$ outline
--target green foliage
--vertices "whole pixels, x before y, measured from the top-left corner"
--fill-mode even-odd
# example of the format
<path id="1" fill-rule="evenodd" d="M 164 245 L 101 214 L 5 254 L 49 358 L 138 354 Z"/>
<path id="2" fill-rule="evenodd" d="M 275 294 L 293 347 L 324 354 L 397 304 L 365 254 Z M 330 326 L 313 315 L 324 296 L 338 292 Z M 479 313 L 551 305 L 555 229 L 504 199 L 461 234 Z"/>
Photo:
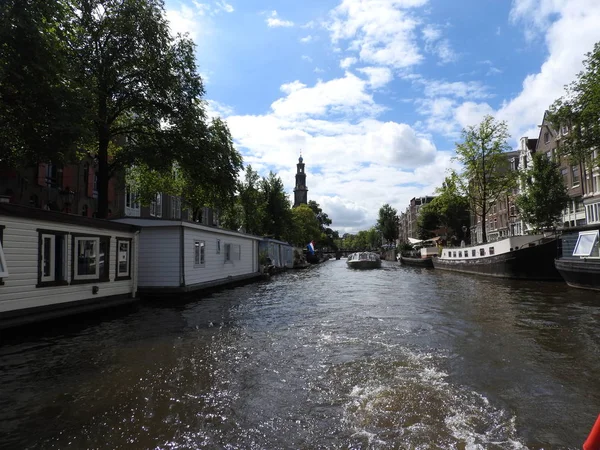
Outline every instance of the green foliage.
<path id="1" fill-rule="evenodd" d="M 434 230 L 445 227 L 448 235 L 455 235 L 462 239 L 467 238 L 463 234 L 462 227 L 469 225 L 469 200 L 459 192 L 456 175 L 449 175 L 444 181 L 441 187 L 436 190 L 436 196 L 432 201 L 421 208 L 418 221 L 420 239 L 428 239 L 434 236 Z"/>
<path id="2" fill-rule="evenodd" d="M 262 217 L 262 230 L 264 235 L 274 237 L 275 239 L 292 240 L 292 212 L 290 202 L 285 192 L 283 183 L 279 177 L 271 171 L 267 178 L 263 178 L 260 182 L 261 201 L 264 206 L 264 214 Z"/>
<path id="3" fill-rule="evenodd" d="M 511 148 L 506 144 L 509 137 L 506 122 L 498 122 L 491 116 L 486 116 L 479 125 L 466 128 L 462 132 L 463 142 L 456 144 L 456 160 L 461 163 L 463 168 L 460 175 L 453 171 L 452 176 L 458 190 L 466 196 L 474 214 L 481 219 L 482 235 L 483 242 L 487 242 L 486 227 L 486 217 L 491 207 L 500 197 L 508 192 L 516 184 L 516 172 L 510 170 L 508 159 L 504 153 Z"/>
<path id="4" fill-rule="evenodd" d="M 582 168 L 582 180 L 585 180 L 588 173 L 591 180 L 593 170 L 600 162 L 593 154 L 594 148 L 600 147 L 600 43 L 596 43 L 592 52 L 586 54 L 586 58 L 583 62 L 584 69 L 571 84 L 567 86 L 565 95 L 554 102 L 548 112 L 548 119 L 554 129 L 548 132 L 557 133 L 560 129 L 561 137 L 557 150 L 559 154 L 566 157 L 571 165 L 580 164 Z M 586 184 L 582 183 L 585 195 Z"/>
<path id="5" fill-rule="evenodd" d="M 342 238 L 337 240 L 336 243 L 341 250 L 379 250 L 381 247 L 381 241 L 382 237 L 380 232 L 376 227 L 372 227 L 368 230 L 360 230 L 356 235 L 348 234 L 344 234 Z"/>
<path id="6" fill-rule="evenodd" d="M 73 23 L 75 15 L 67 0 L 5 0 L 0 3 L 0 162 L 16 167 L 23 167 L 40 162 L 69 162 L 76 158 L 78 148 L 84 146 L 90 137 L 89 129 L 91 125 L 86 114 L 86 106 L 89 100 L 88 93 L 76 80 L 78 70 L 72 64 L 75 54 L 72 46 L 74 30 Z"/>
<path id="7" fill-rule="evenodd" d="M 293 229 L 291 242 L 298 247 L 304 247 L 313 240 L 318 240 L 321 235 L 321 228 L 318 220 L 310 206 L 302 204 L 297 207 L 292 209 L 292 217 Z"/>
<path id="8" fill-rule="evenodd" d="M 319 204 L 315 201 L 311 200 L 308 203 L 309 208 L 312 210 L 319 224 L 320 232 L 318 237 L 316 240 L 323 246 L 328 247 L 335 251 L 338 247 L 335 241 L 338 235 L 339 234 L 328 226 L 332 224 L 332 221 L 325 212 L 324 213 Z"/>
<path id="9" fill-rule="evenodd" d="M 399 234 L 399 221 L 396 210 L 388 204 L 384 204 L 380 209 L 377 224 L 377 230 L 388 244 L 395 242 Z"/>
<path id="10" fill-rule="evenodd" d="M 260 178 L 258 173 L 254 171 L 250 165 L 246 167 L 245 180 L 240 183 L 239 192 L 239 202 L 241 206 L 242 214 L 241 222 L 243 227 L 247 233 L 253 234 L 264 235 L 262 226 L 265 221 L 263 218 L 266 211 L 266 205 L 263 201 L 264 197 L 260 191 Z"/>
<path id="11" fill-rule="evenodd" d="M 525 221 L 533 226 L 534 230 L 552 229 L 561 218 L 563 209 L 567 206 L 570 199 L 557 164 L 537 152 L 533 157 L 533 167 L 521 174 L 522 184 L 525 188 L 523 194 L 518 196 L 516 202 L 522 216 Z"/>

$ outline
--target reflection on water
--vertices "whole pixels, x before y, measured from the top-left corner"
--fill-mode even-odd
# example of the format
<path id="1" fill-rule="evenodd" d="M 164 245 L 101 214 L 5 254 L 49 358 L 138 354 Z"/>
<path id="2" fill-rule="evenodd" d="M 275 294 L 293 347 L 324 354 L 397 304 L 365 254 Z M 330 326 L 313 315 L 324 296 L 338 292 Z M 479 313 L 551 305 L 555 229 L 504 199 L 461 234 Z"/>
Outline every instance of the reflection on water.
<path id="1" fill-rule="evenodd" d="M 571 289 L 561 283 L 533 283 L 481 278 L 384 263 L 381 270 L 351 272 L 342 260 L 276 276 L 271 281 L 228 290 L 197 301 L 180 304 L 147 305 L 126 314 L 117 314 L 74 326 L 52 325 L 26 338 L 4 338 L 0 355 L 0 448 L 444 448 L 453 449 L 580 448 L 600 408 L 600 300 L 597 294 Z"/>

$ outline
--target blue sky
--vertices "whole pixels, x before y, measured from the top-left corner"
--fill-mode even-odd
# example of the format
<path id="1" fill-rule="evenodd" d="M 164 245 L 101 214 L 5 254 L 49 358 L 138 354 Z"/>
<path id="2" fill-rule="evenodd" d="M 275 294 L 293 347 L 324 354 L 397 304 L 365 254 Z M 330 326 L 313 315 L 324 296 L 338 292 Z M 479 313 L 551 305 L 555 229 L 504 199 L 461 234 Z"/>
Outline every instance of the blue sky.
<path id="1" fill-rule="evenodd" d="M 270 169 L 279 174 L 290 194 L 293 190 L 297 159 L 301 151 L 306 164 L 309 199 L 317 201 L 333 220 L 333 228 L 349 233 L 374 225 L 379 207 L 387 202 L 401 212 L 413 196 L 431 195 L 453 165 L 452 158 L 462 127 L 476 124 L 486 113 L 508 122 L 514 148 L 522 135 L 536 138 L 544 110 L 563 93 L 563 86 L 573 80 L 585 55 L 600 38 L 600 0 L 321 0 L 167 0 L 165 9 L 173 31 L 189 33 L 197 45 L 197 63 L 205 81 L 210 113 L 227 119 L 236 145 L 246 162 L 265 176 Z"/>

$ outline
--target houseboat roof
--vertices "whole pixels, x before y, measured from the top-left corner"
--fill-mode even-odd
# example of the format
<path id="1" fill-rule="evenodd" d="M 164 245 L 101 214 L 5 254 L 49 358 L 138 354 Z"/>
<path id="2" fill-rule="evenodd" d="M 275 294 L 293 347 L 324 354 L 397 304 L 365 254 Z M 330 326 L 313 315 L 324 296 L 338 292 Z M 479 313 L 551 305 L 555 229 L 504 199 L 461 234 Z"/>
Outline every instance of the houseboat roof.
<path id="1" fill-rule="evenodd" d="M 221 234 L 242 237 L 257 240 L 263 240 L 262 237 L 216 227 L 204 225 L 192 221 L 152 218 L 122 218 L 116 220 L 121 223 L 133 225 L 137 227 L 184 227 L 206 231 Z"/>
<path id="2" fill-rule="evenodd" d="M 292 246 L 290 243 L 272 238 L 268 237 L 263 237 L 262 239 L 263 241 L 275 243 L 285 245 Z"/>
<path id="3" fill-rule="evenodd" d="M 139 228 L 133 224 L 121 223 L 114 220 L 93 218 L 37 208 L 9 203 L 0 203 L 0 216 L 7 216 L 68 224 L 90 227 L 101 228 L 111 230 L 129 232 L 137 231 Z"/>

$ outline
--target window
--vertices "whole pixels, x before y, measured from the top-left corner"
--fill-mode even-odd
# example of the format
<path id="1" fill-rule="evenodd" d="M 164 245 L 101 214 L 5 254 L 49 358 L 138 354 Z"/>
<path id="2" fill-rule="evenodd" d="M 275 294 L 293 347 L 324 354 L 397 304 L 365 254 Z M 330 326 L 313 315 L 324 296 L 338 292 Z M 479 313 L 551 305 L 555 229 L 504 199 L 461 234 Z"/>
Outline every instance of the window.
<path id="1" fill-rule="evenodd" d="M 597 242 L 598 238 L 599 230 L 589 231 L 579 232 L 579 236 L 573 252 L 573 256 L 590 256 Z"/>
<path id="2" fill-rule="evenodd" d="M 176 219 L 181 219 L 181 199 L 180 197 L 172 196 L 171 199 L 171 218 Z"/>
<path id="3" fill-rule="evenodd" d="M 205 262 L 205 242 L 203 241 L 194 241 L 194 266 L 204 266 Z"/>
<path id="4" fill-rule="evenodd" d="M 495 254 L 495 250 L 494 247 L 489 247 L 489 255 L 493 255 Z"/>
<path id="5" fill-rule="evenodd" d="M 456 258 L 457 256 L 457 252 L 455 251 L 453 251 L 453 257 Z"/>
<path id="6" fill-rule="evenodd" d="M 151 216 L 161 218 L 162 216 L 162 194 L 158 193 L 152 201 L 150 205 L 150 214 Z"/>
<path id="7" fill-rule="evenodd" d="M 45 176 L 46 180 L 46 184 L 49 186 L 54 187 L 58 186 L 59 182 L 59 173 L 60 171 L 55 164 L 47 164 L 46 167 L 46 172 Z"/>
<path id="8" fill-rule="evenodd" d="M 130 188 L 126 186 L 125 195 L 125 215 L 135 217 L 139 217 L 141 214 L 141 210 L 139 201 L 137 193 Z"/>
<path id="9" fill-rule="evenodd" d="M 98 172 L 94 172 L 93 179 L 93 189 L 92 196 L 93 198 L 97 198 L 98 196 Z"/>
<path id="10" fill-rule="evenodd" d="M 476 257 L 476 250 L 474 249 L 472 249 L 472 255 L 471 255 L 472 257 Z"/>
<path id="11" fill-rule="evenodd" d="M 227 262 L 231 261 L 231 244 L 226 243 L 225 246 L 224 251 L 225 249 L 225 262 Z"/>
<path id="12" fill-rule="evenodd" d="M 459 257 L 463 258 L 462 257 L 462 251 L 459 251 Z"/>
<path id="13" fill-rule="evenodd" d="M 42 287 L 51 285 L 66 284 L 66 254 L 67 254 L 65 233 L 53 231 L 38 230 L 39 235 L 38 240 L 38 283 L 37 287 Z"/>
<path id="14" fill-rule="evenodd" d="M 216 254 L 220 254 L 221 250 L 221 241 L 222 240 L 218 239 L 216 241 Z"/>
<path id="15" fill-rule="evenodd" d="M 3 226 L 0 226 L 0 284 L 4 284 L 2 282 L 2 278 L 10 276 L 9 275 L 8 268 L 3 249 Z"/>
<path id="16" fill-rule="evenodd" d="M 486 249 L 482 248 L 480 250 L 480 256 L 485 256 L 485 250 Z"/>
<path id="17" fill-rule="evenodd" d="M 571 167 L 572 173 L 572 186 L 575 186 L 580 184 L 579 167 L 580 166 L 575 165 Z"/>
<path id="18" fill-rule="evenodd" d="M 73 282 L 108 281 L 109 277 L 109 260 L 110 237 L 86 236 L 73 236 Z"/>
<path id="19" fill-rule="evenodd" d="M 549 143 L 550 139 L 550 135 L 549 132 L 545 132 L 544 135 L 544 141 L 545 143 Z"/>
<path id="20" fill-rule="evenodd" d="M 124 278 L 129 278 L 131 269 L 130 265 L 131 263 L 131 240 L 117 239 L 116 264 L 116 280 Z"/>
<path id="21" fill-rule="evenodd" d="M 564 180 L 566 181 L 567 176 L 568 172 L 569 171 L 565 168 L 562 168 L 561 170 L 561 174 Z"/>

